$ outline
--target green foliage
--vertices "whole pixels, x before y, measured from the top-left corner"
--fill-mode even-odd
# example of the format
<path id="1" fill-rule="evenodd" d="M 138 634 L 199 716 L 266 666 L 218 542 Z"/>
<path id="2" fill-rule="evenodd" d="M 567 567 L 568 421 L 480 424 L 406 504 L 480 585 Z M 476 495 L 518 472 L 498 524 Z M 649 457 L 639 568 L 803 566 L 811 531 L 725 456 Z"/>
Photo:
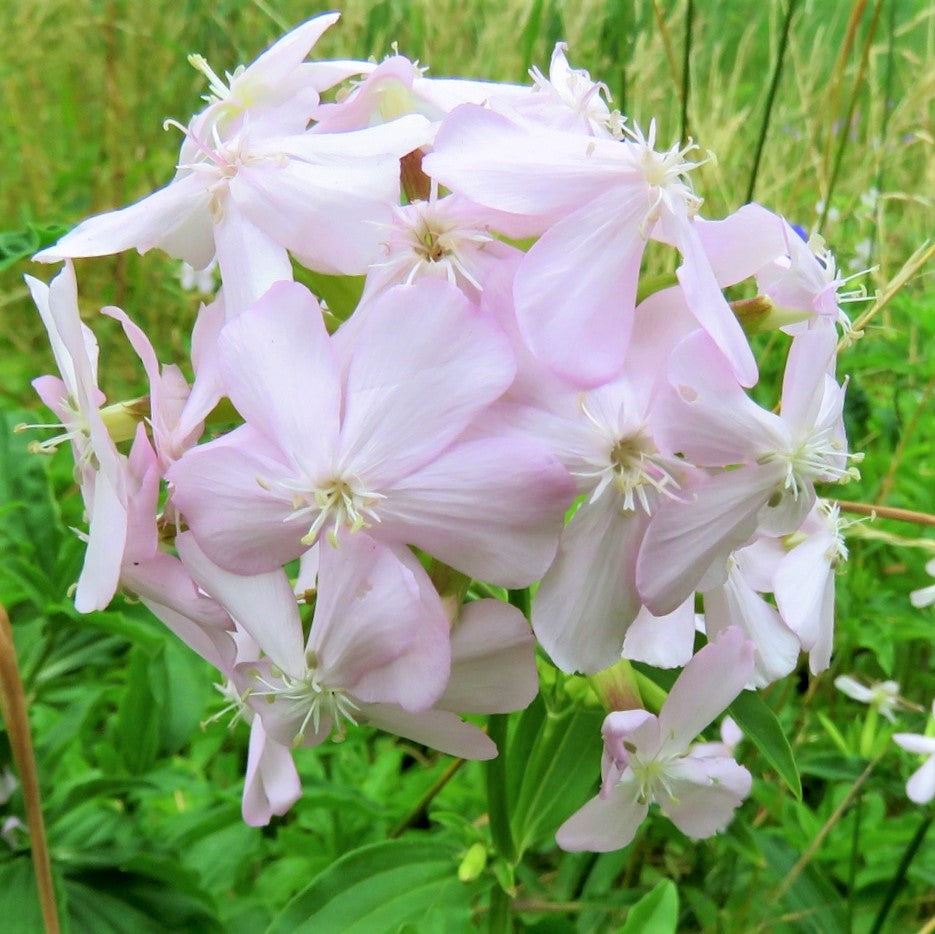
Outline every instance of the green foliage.
<path id="1" fill-rule="evenodd" d="M 850 560 L 838 582 L 838 627 L 833 669 L 813 679 L 803 668 L 764 695 L 743 694 L 730 710 L 747 737 L 737 753 L 754 775 L 754 792 L 726 833 L 697 845 L 652 816 L 630 847 L 610 854 L 559 854 L 554 829 L 597 790 L 602 712 L 579 680 L 552 674 L 545 695 L 510 720 L 506 789 L 519 862 L 507 867 L 493 851 L 480 766 L 461 768 L 400 839 L 388 839 L 445 772 L 451 761 L 405 742 L 357 729 L 343 742 L 296 754 L 305 793 L 293 812 L 262 830 L 245 826 L 239 809 L 248 730 L 200 723 L 223 708 L 211 671 L 137 605 L 119 597 L 107 612 L 78 615 L 68 594 L 83 561 L 83 507 L 67 456 L 29 456 L 17 423 L 41 421 L 28 381 L 52 365 L 21 274 L 50 275 L 26 259 L 88 213 L 130 202 L 171 178 L 179 140 L 164 137 L 161 120 L 196 108 L 202 82 L 183 65 L 185 52 L 201 50 L 220 70 L 251 58 L 280 32 L 317 11 L 296 0 L 152 6 L 128 2 L 14 0 L 6 14 L 10 42 L 0 74 L 5 108 L 0 273 L 0 599 L 10 612 L 29 702 L 53 862 L 66 930 L 73 932 L 459 931 L 487 923 L 488 892 L 509 889 L 516 929 L 541 932 L 686 931 L 867 932 L 885 912 L 889 931 L 917 930 L 935 907 L 935 850 L 918 837 L 925 815 L 905 800 L 904 782 L 920 761 L 889 742 L 892 731 L 922 731 L 926 715 L 906 707 L 892 726 L 833 689 L 835 674 L 899 681 L 903 697 L 924 707 L 935 693 L 931 612 L 912 609 L 907 593 L 930 582 L 921 567 L 935 550 L 932 533 L 882 520 L 849 529 Z M 685 4 L 614 0 L 575 5 L 549 0 L 510 0 L 492 12 L 481 5 L 349 0 L 342 24 L 322 41 L 324 56 L 384 55 L 393 39 L 441 73 L 523 81 L 531 64 L 546 69 L 553 42 L 568 38 L 573 61 L 607 82 L 618 106 L 643 124 L 657 114 L 663 141 L 676 134 L 681 103 L 665 46 L 680 53 Z M 845 270 L 880 264 L 865 281 L 871 290 L 886 283 L 930 229 L 933 161 L 926 141 L 935 39 L 924 3 L 887 3 L 847 141 L 824 232 Z M 930 360 L 935 331 L 930 272 L 905 288 L 840 361 L 851 377 L 846 414 L 850 443 L 868 454 L 846 498 L 935 513 L 935 424 Z M 706 216 L 717 216 L 741 203 L 759 123 L 783 0 L 758 17 L 736 0 L 695 4 L 695 55 L 689 114 L 693 135 L 720 158 L 701 169 Z M 762 201 L 812 229 L 829 182 L 824 154 L 839 149 L 841 116 L 858 68 L 856 52 L 845 63 L 837 111 L 828 92 L 852 4 L 798 12 L 757 185 Z M 199 303 L 176 284 L 177 264 L 156 253 L 77 263 L 87 319 L 108 301 L 120 304 L 150 332 L 164 359 L 176 359 Z M 0 928 L 31 933 L 42 929 L 25 832 L 12 827 L 0 842 Z M 138 362 L 106 320 L 96 319 L 108 396 L 138 390 Z M 362 281 L 313 275 L 306 280 L 341 320 L 361 293 Z M 777 401 L 782 341 L 757 338 L 762 375 L 757 398 L 770 407 Z M 24 819 L 21 791 L 0 805 L 0 821 Z M 671 276 L 671 254 L 660 250 L 647 274 Z M 0 735 L 0 768 L 11 767 L 6 734 Z M 666 673 L 639 674 L 665 687 Z M 883 194 L 873 207 L 865 203 L 874 186 Z M 851 789 L 873 762 L 856 799 Z"/>

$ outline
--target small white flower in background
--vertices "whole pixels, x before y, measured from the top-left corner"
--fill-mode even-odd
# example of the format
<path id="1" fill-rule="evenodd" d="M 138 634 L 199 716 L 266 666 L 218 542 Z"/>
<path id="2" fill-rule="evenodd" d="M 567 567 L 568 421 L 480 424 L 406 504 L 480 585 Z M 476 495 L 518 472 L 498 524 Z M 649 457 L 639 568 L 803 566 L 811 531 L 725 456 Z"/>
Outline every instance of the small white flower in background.
<path id="1" fill-rule="evenodd" d="M 910 601 L 913 606 L 917 608 L 921 608 L 935 604 L 935 584 L 915 591 L 910 593 Z M 935 559 L 933 559 L 926 564 L 925 570 L 931 576 L 935 577 Z"/>
<path id="2" fill-rule="evenodd" d="M 879 190 L 875 187 L 872 187 L 860 195 L 860 205 L 865 213 L 872 216 L 876 211 L 880 196 Z"/>
<path id="3" fill-rule="evenodd" d="M 204 294 L 213 294 L 216 289 L 216 276 L 217 262 L 215 258 L 207 266 L 200 270 L 196 269 L 183 260 L 180 264 L 179 271 L 179 279 L 182 289 L 186 291 L 194 291 Z"/>
<path id="4" fill-rule="evenodd" d="M 18 782 L 15 776 L 10 769 L 6 768 L 0 774 L 0 804 L 5 804 L 9 799 L 18 786 Z"/>
<path id="5" fill-rule="evenodd" d="M 935 798 L 935 736 L 929 736 L 921 734 L 898 733 L 893 735 L 893 740 L 900 746 L 910 752 L 927 756 L 925 762 L 913 774 L 909 779 L 906 786 L 907 796 L 914 802 L 918 804 L 925 804 Z M 932 714 L 935 718 L 935 701 L 932 703 Z"/>
<path id="6" fill-rule="evenodd" d="M 840 219 L 840 211 L 836 208 L 832 206 L 827 211 L 826 220 L 833 223 Z M 815 203 L 815 213 L 820 216 L 825 210 L 825 201 L 821 199 Z"/>
<path id="7" fill-rule="evenodd" d="M 17 849 L 28 837 L 28 832 L 27 828 L 19 818 L 14 816 L 9 816 L 0 825 L 0 836 L 7 844 L 12 849 Z"/>
<path id="8" fill-rule="evenodd" d="M 853 253 L 854 261 L 854 265 L 862 267 L 869 266 L 873 244 L 869 238 L 864 238 L 855 244 Z"/>
<path id="9" fill-rule="evenodd" d="M 862 703 L 870 705 L 891 722 L 896 722 L 893 712 L 899 705 L 899 683 L 890 680 L 876 683 L 869 687 L 862 684 L 851 677 L 844 675 L 836 678 L 833 685 L 849 697 Z"/>

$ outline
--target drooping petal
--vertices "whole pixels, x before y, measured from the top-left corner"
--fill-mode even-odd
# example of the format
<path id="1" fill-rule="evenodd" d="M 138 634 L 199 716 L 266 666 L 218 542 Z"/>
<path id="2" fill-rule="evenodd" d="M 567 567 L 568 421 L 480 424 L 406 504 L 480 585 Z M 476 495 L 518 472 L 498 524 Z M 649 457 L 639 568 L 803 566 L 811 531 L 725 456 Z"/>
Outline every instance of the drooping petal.
<path id="1" fill-rule="evenodd" d="M 661 223 L 672 241 L 677 244 L 683 260 L 676 273 L 684 291 L 688 306 L 699 322 L 729 362 L 736 378 L 741 385 L 749 387 L 756 383 L 758 376 L 756 362 L 745 334 L 721 292 L 695 227 L 681 210 L 663 212 Z"/>
<path id="2" fill-rule="evenodd" d="M 448 754 L 462 758 L 476 760 L 487 760 L 497 756 L 497 747 L 484 732 L 452 713 L 434 709 L 417 713 L 408 712 L 394 705 L 380 704 L 369 704 L 361 706 L 361 713 L 367 724 Z"/>
<path id="3" fill-rule="evenodd" d="M 935 797 L 935 753 L 932 753 L 925 763 L 911 776 L 906 785 L 907 796 L 916 804 L 926 804 Z"/>
<path id="4" fill-rule="evenodd" d="M 619 659 L 627 630 L 640 611 L 641 601 L 635 585 L 636 558 L 646 525 L 646 516 L 640 512 L 621 512 L 614 501 L 611 490 L 594 503 L 582 503 L 563 533 L 556 558 L 536 592 L 532 615 L 535 634 L 554 663 L 563 671 L 592 673 L 610 666 Z"/>
<path id="5" fill-rule="evenodd" d="M 538 691 L 538 675 L 535 660 L 535 643 L 528 624 L 519 610 L 498 600 L 486 599 L 469 603 L 464 607 L 451 635 L 452 668 L 448 685 L 435 706 L 453 712 L 479 714 L 508 712 L 525 708 L 535 697 Z"/>
<path id="6" fill-rule="evenodd" d="M 636 582 L 644 603 L 656 616 L 671 613 L 688 598 L 710 568 L 725 566 L 728 555 L 749 540 L 757 527 L 757 514 L 781 480 L 785 470 L 781 463 L 753 465 L 718 474 L 686 491 L 692 498 L 687 501 L 665 501 L 659 506 L 644 536 L 637 564 Z"/>
<path id="7" fill-rule="evenodd" d="M 753 590 L 736 567 L 732 567 L 724 584 L 704 593 L 705 629 L 709 639 L 714 639 L 722 632 L 733 626 L 740 628 L 754 645 L 754 686 L 763 687 L 789 674 L 797 664 L 800 647 L 799 639 L 783 622 L 778 612 Z"/>
<path id="8" fill-rule="evenodd" d="M 598 852 L 608 852 L 627 846 L 633 839 L 639 826 L 647 816 L 648 804 L 639 802 L 637 784 L 632 778 L 632 773 L 629 781 L 625 779 L 614 787 L 606 797 L 595 796 L 563 823 L 556 834 L 556 841 L 562 849 L 571 852 L 585 851 Z"/>
<path id="9" fill-rule="evenodd" d="M 824 383 L 830 367 L 833 371 L 837 342 L 836 330 L 832 327 L 819 327 L 804 332 L 795 337 L 790 348 L 783 376 L 781 413 L 796 438 L 809 434 L 818 419 L 824 397 Z"/>
<path id="10" fill-rule="evenodd" d="M 204 232 L 195 221 L 203 216 L 210 217 L 209 204 L 211 197 L 199 173 L 191 173 L 176 180 L 128 207 L 92 217 L 84 221 L 63 237 L 53 246 L 39 252 L 34 259 L 40 262 L 55 262 L 66 258 L 104 256 L 135 248 L 141 253 L 167 242 L 172 248 L 172 254 L 196 268 L 203 268 L 214 254 L 213 240 L 204 241 Z M 187 236 L 179 236 L 184 230 Z"/>
<path id="11" fill-rule="evenodd" d="M 218 264 L 224 289 L 226 313 L 229 319 L 236 317 L 260 299 L 274 283 L 293 280 L 291 263 L 286 248 L 267 233 L 259 229 L 244 217 L 241 210 L 233 199 L 228 199 L 222 216 L 214 228 Z"/>
<path id="12" fill-rule="evenodd" d="M 305 673 L 304 653 L 302 641 L 302 627 L 295 598 L 286 576 L 281 570 L 249 576 L 231 573 L 213 563 L 199 547 L 191 533 L 183 532 L 176 537 L 176 548 L 186 568 L 201 588 L 213 597 L 252 637 L 280 670 L 297 678 Z"/>
<path id="13" fill-rule="evenodd" d="M 268 825 L 273 815 L 281 816 L 288 811 L 301 795 L 301 784 L 289 749 L 267 736 L 260 717 L 254 717 L 251 728 L 242 802 L 242 817 L 248 825 L 256 827 Z"/>
<path id="14" fill-rule="evenodd" d="M 554 557 L 565 511 L 573 495 L 573 486 L 564 468 L 541 445 L 519 438 L 490 438 L 456 444 L 425 467 L 385 490 L 387 498 L 379 505 L 382 524 L 371 529 L 373 535 L 418 546 L 453 567 L 475 577 L 506 587 L 523 587 L 540 578 Z"/>
<path id="15" fill-rule="evenodd" d="M 702 730 L 724 711 L 750 681 L 754 666 L 754 647 L 739 628 L 733 627 L 726 630 L 697 653 L 684 669 L 670 691 L 659 715 L 663 752 L 677 755 L 683 753 Z"/>
<path id="16" fill-rule="evenodd" d="M 719 285 L 724 287 L 738 283 L 754 275 L 764 267 L 787 252 L 782 219 L 777 215 L 756 203 L 749 203 L 721 220 L 695 219 L 694 224 L 709 264 Z"/>
<path id="17" fill-rule="evenodd" d="M 657 618 L 647 608 L 642 607 L 631 625 L 627 628 L 622 650 L 622 657 L 658 667 L 667 668 L 684 666 L 691 659 L 694 647 L 695 627 L 694 596 L 693 595 L 671 613 Z"/>
<path id="18" fill-rule="evenodd" d="M 94 477 L 93 496 L 87 549 L 75 596 L 75 608 L 82 613 L 105 609 L 116 592 L 127 533 L 127 509 L 124 492 L 101 470 Z"/>

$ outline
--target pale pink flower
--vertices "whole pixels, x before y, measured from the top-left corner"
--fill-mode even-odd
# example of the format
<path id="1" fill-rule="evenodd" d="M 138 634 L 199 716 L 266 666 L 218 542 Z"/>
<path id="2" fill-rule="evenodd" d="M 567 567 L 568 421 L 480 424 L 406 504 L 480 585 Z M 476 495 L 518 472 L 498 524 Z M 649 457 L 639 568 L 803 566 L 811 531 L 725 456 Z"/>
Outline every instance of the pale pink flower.
<path id="1" fill-rule="evenodd" d="M 76 476 L 89 518 L 88 545 L 75 596 L 75 606 L 81 612 L 104 609 L 116 591 L 127 532 L 127 499 L 123 456 L 118 453 L 100 412 L 104 397 L 97 385 L 97 343 L 91 331 L 81 322 L 77 301 L 77 287 L 72 263 L 67 263 L 49 286 L 29 276 L 26 281 L 47 331 L 62 378 L 44 376 L 34 380 L 33 385 L 42 400 L 61 420 L 61 424 L 27 427 L 64 429 L 60 434 L 30 446 L 34 452 L 50 453 L 67 440 L 71 444 L 76 466 Z"/>
<path id="2" fill-rule="evenodd" d="M 422 161 L 425 171 L 444 185 L 480 204 L 535 220 L 543 234 L 521 264 L 514 286 L 518 321 L 532 350 L 561 376 L 585 386 L 596 386 L 621 373 L 634 311 L 640 263 L 648 239 L 662 239 L 677 246 L 683 258 L 678 273 L 690 310 L 728 359 L 738 379 L 746 386 L 756 381 L 756 365 L 744 333 L 722 295 L 693 222 L 701 203 L 686 178 L 696 164 L 685 159 L 692 147 L 656 152 L 654 126 L 647 139 L 635 130 L 623 142 L 524 124 L 467 104 L 454 111 L 442 124 L 433 151 Z"/>
<path id="3" fill-rule="evenodd" d="M 673 388 L 660 398 L 657 433 L 662 443 L 703 468 L 736 467 L 696 485 L 690 502 L 667 501 L 656 513 L 643 543 L 636 578 L 644 601 L 655 614 L 666 614 L 682 603 L 710 569 L 721 576 L 708 584 L 713 587 L 725 579 L 728 555 L 752 539 L 755 533 L 777 535 L 795 532 L 816 501 L 815 482 L 845 482 L 857 473 L 847 462 L 859 456 L 848 454 L 842 415 L 845 389 L 832 377 L 836 343 L 833 328 L 807 331 L 793 340 L 784 377 L 781 409 L 778 415 L 758 406 L 737 384 L 719 353 L 703 332 L 688 337 L 672 355 L 668 375 Z"/>
<path id="4" fill-rule="evenodd" d="M 649 806 L 654 801 L 676 826 L 693 839 L 708 837 L 723 829 L 751 788 L 751 774 L 730 757 L 690 748 L 695 737 L 734 700 L 749 680 L 753 670 L 753 648 L 738 629 L 729 629 L 699 652 L 684 669 L 670 691 L 658 717 L 644 710 L 615 711 L 607 715 L 602 730 L 604 745 L 601 792 L 567 820 L 559 829 L 555 839 L 564 850 L 613 851 L 629 844 L 648 812 Z"/>
<path id="5" fill-rule="evenodd" d="M 413 286 L 397 286 L 370 307 L 366 323 L 348 348 L 330 341 L 316 302 L 303 287 L 288 282 L 277 285 L 252 310 L 226 325 L 220 340 L 222 367 L 230 398 L 248 423 L 225 437 L 189 451 L 170 469 L 174 500 L 204 550 L 222 566 L 243 573 L 271 570 L 300 555 L 323 534 L 336 543 L 340 532 L 367 528 L 373 537 L 392 544 L 414 544 L 466 573 L 507 586 L 524 586 L 539 577 L 552 558 L 571 490 L 565 471 L 542 447 L 522 438 L 475 438 L 458 442 L 458 437 L 509 385 L 515 368 L 507 343 L 496 327 L 475 314 L 460 291 L 439 280 L 421 280 Z"/>

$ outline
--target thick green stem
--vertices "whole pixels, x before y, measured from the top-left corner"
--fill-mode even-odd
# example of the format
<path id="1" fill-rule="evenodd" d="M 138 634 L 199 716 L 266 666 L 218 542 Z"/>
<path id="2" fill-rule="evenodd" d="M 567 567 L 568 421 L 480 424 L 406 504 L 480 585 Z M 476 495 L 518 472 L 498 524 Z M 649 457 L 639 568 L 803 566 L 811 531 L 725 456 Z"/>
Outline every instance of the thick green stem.
<path id="1" fill-rule="evenodd" d="M 495 883 L 491 889 L 487 928 L 490 934 L 507 934 L 511 931 L 510 910 L 510 902 L 509 897 L 499 884 Z"/>
<path id="2" fill-rule="evenodd" d="M 506 783 L 506 766 L 508 714 L 494 714 L 489 717 L 488 734 L 497 745 L 499 752 L 497 757 L 486 762 L 485 767 L 488 810 L 492 840 L 498 855 L 511 864 L 515 861 L 515 846 L 510 825 Z"/>

